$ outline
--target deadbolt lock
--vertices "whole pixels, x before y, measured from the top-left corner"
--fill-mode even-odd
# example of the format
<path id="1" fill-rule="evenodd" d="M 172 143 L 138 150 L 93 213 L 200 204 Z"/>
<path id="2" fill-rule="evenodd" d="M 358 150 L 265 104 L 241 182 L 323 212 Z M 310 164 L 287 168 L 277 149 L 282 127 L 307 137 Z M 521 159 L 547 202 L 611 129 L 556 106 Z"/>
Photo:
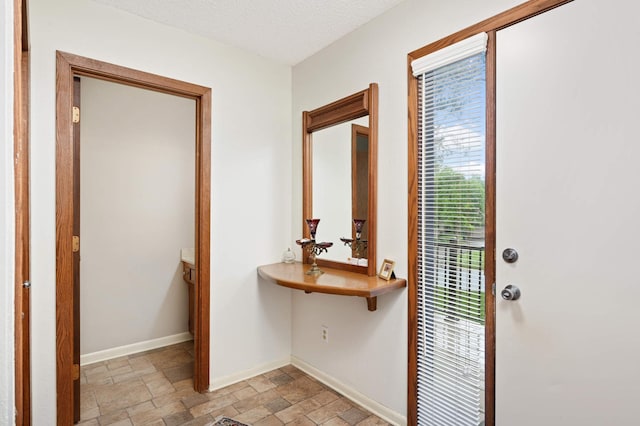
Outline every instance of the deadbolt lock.
<path id="1" fill-rule="evenodd" d="M 503 251 L 502 256 L 504 261 L 508 263 L 515 263 L 518 259 L 518 254 L 516 250 L 512 248 L 507 248 Z"/>

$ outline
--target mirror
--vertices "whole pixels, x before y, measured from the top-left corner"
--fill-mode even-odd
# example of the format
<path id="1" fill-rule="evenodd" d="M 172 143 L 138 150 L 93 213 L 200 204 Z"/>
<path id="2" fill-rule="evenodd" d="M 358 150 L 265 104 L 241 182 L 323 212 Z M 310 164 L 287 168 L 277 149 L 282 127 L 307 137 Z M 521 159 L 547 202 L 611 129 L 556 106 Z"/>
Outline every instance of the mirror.
<path id="1" fill-rule="evenodd" d="M 351 259 L 354 264 L 359 259 L 367 259 L 368 246 L 368 182 L 369 170 L 368 166 L 369 144 L 368 117 L 364 117 L 313 132 L 312 146 L 313 150 L 312 168 L 313 172 L 312 181 L 313 217 L 322 219 L 317 234 L 317 241 L 332 241 L 335 245 L 321 258 L 340 262 L 346 262 Z M 356 239 L 355 230 L 351 219 L 365 219 L 360 238 L 360 243 L 351 243 L 351 246 L 346 245 L 338 238 Z"/>
<path id="2" fill-rule="evenodd" d="M 333 242 L 333 246 L 317 258 L 318 265 L 376 276 L 376 207 L 377 165 L 377 84 L 373 83 L 367 89 L 312 111 L 303 111 L 303 234 L 307 239 L 310 235 L 304 219 L 317 218 L 321 219 L 315 240 Z M 353 219 L 364 219 L 358 243 Z M 341 238 L 350 241 L 351 247 L 344 244 Z M 304 254 L 303 261 L 308 262 Z"/>

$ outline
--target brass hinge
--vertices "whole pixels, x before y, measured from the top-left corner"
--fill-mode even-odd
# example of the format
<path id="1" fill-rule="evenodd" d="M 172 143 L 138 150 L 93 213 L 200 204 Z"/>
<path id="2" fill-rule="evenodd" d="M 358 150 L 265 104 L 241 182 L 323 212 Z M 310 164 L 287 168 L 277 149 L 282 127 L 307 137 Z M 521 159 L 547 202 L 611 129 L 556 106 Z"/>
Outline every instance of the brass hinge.
<path id="1" fill-rule="evenodd" d="M 73 380 L 78 380 L 80 377 L 80 368 L 79 364 L 73 364 Z"/>
<path id="2" fill-rule="evenodd" d="M 79 123 L 80 121 L 80 111 L 79 107 L 73 106 L 72 109 L 72 122 L 75 123 Z"/>
<path id="3" fill-rule="evenodd" d="M 79 236 L 73 236 L 72 239 L 72 250 L 75 254 L 75 252 L 79 252 L 80 248 L 80 241 Z"/>

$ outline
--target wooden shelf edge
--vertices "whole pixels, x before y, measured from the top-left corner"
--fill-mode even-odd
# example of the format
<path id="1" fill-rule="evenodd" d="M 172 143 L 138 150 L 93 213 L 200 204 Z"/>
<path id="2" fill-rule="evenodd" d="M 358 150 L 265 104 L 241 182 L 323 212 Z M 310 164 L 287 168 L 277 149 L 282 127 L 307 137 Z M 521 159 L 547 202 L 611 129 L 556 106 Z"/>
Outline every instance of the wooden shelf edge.
<path id="1" fill-rule="evenodd" d="M 318 276 L 312 276 L 304 274 L 311 265 L 296 263 L 290 264 L 280 263 L 258 266 L 258 273 L 261 277 L 278 285 L 311 293 L 320 293 L 337 295 L 362 297 L 366 299 L 368 311 L 373 311 L 377 310 L 377 296 L 406 287 L 406 280 L 397 278 L 387 281 L 375 276 L 371 277 L 361 274 L 325 267 L 320 268 L 324 273 Z"/>

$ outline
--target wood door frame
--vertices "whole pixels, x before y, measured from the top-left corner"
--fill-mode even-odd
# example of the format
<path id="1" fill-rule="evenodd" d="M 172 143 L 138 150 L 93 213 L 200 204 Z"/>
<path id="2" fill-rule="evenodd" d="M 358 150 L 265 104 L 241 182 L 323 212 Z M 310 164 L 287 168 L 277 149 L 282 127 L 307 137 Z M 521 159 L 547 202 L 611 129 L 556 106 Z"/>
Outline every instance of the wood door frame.
<path id="1" fill-rule="evenodd" d="M 15 273 L 14 292 L 15 390 L 16 425 L 31 425 L 30 333 L 30 287 L 22 284 L 30 280 L 30 265 L 29 250 L 30 246 L 29 159 L 29 89 L 30 67 L 27 0 L 13 0 L 14 12 L 14 96 L 13 101 L 14 113 L 14 172 L 15 204 Z"/>
<path id="2" fill-rule="evenodd" d="M 574 0 L 530 0 L 515 7 L 420 48 L 408 54 L 407 61 L 408 89 L 408 266 L 409 307 L 408 324 L 408 369 L 407 426 L 417 426 L 417 325 L 418 235 L 418 118 L 418 79 L 412 75 L 411 62 L 422 57 L 482 32 L 486 32 L 488 36 L 486 67 L 486 163 L 485 240 L 485 274 L 486 290 L 490 289 L 495 281 L 495 143 L 496 138 L 495 107 L 496 75 L 495 71 L 496 47 L 496 32 L 500 30 L 570 2 Z M 485 315 L 485 425 L 495 426 L 495 298 L 491 291 L 486 291 Z"/>
<path id="3" fill-rule="evenodd" d="M 72 123 L 73 151 L 73 160 L 72 164 L 73 172 L 73 204 L 74 204 L 72 232 L 74 236 L 81 237 L 80 230 L 81 209 L 80 208 L 80 154 L 81 156 L 80 147 L 81 136 L 80 129 L 80 121 Z M 74 365 L 80 365 L 80 325 L 80 251 L 72 252 L 73 272 L 73 297 L 75 301 L 73 304 L 73 361 Z M 73 395 L 74 417 L 74 423 L 79 422 L 81 418 L 81 400 L 80 396 L 81 386 L 80 376 L 74 379 L 73 385 L 74 389 Z M 81 101 L 81 81 L 79 76 L 73 76 L 73 85 L 72 94 L 74 107 L 82 108 Z"/>
<path id="4" fill-rule="evenodd" d="M 351 180 L 352 184 L 351 191 L 351 214 L 353 219 L 362 217 L 363 216 L 358 214 L 357 206 L 361 205 L 357 202 L 360 200 L 359 194 L 358 177 L 358 168 L 357 141 L 358 135 L 366 135 L 368 141 L 370 136 L 368 127 L 357 124 L 351 124 Z M 368 239 L 368 227 L 364 226 L 363 228 L 361 237 L 364 241 Z M 355 227 L 352 227 L 351 238 L 355 240 L 356 238 L 356 232 Z M 369 180 L 369 168 L 367 163 L 367 177 Z M 352 256 L 355 256 L 355 250 L 352 249 Z M 367 210 L 368 208 L 368 190 L 367 192 Z M 368 154 L 366 159 L 368 164 L 369 158 Z"/>
<path id="5" fill-rule="evenodd" d="M 73 303 L 72 235 L 73 217 L 73 143 L 72 120 L 73 76 L 84 76 L 196 100 L 196 121 L 195 250 L 196 254 L 195 319 L 194 389 L 200 392 L 208 390 L 209 384 L 210 322 L 210 204 L 211 182 L 211 89 L 201 86 L 64 52 L 56 51 L 56 360 L 57 424 L 73 424 Z"/>

